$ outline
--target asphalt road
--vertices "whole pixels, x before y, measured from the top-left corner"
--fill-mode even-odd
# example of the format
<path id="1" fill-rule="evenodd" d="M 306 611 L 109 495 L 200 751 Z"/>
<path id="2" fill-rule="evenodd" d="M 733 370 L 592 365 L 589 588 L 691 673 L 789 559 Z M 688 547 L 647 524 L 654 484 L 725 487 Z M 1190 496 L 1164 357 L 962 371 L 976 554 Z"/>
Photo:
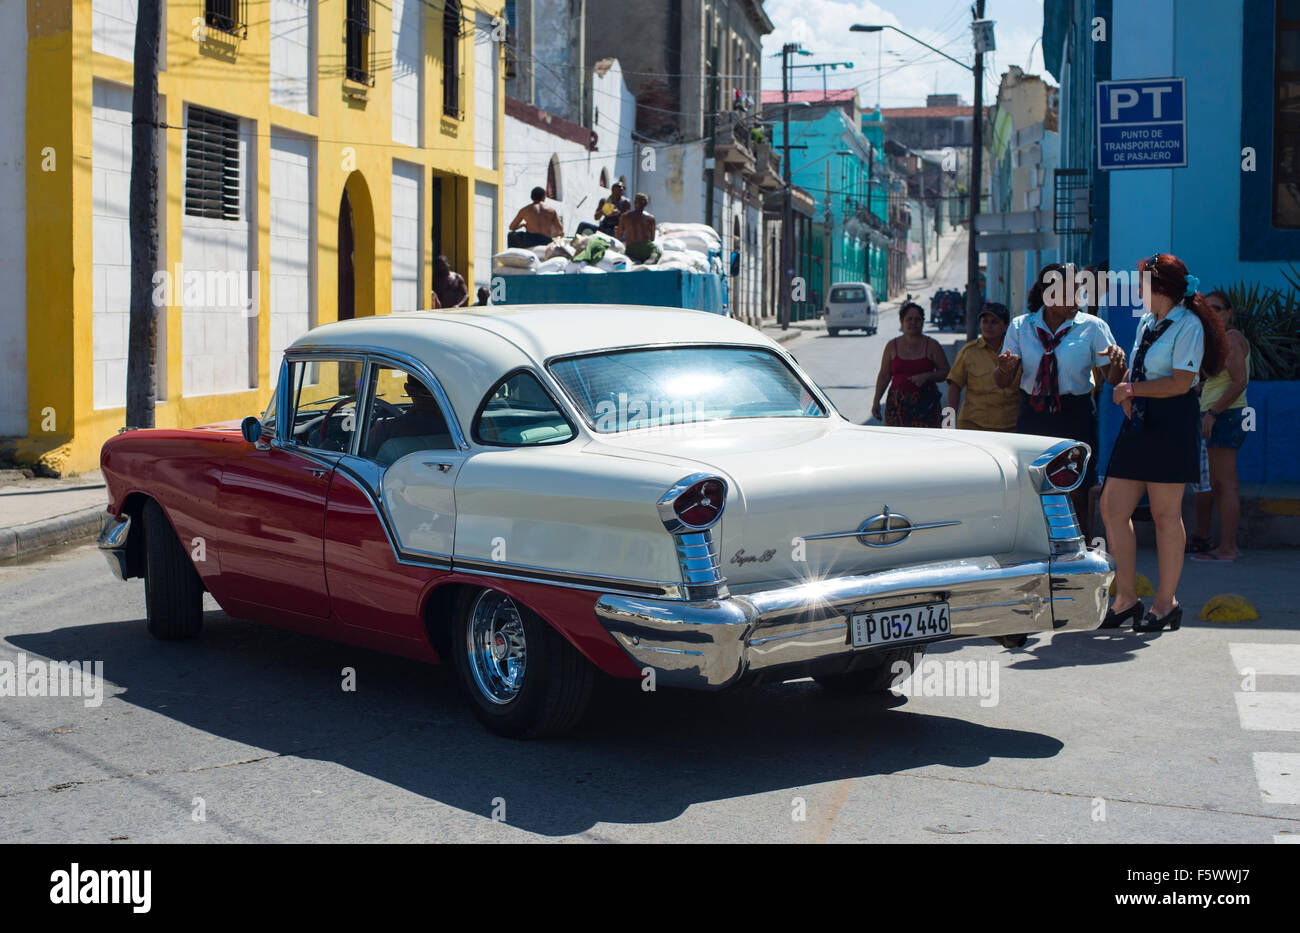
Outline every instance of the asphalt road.
<path id="1" fill-rule="evenodd" d="M 1296 699 L 1300 635 L 1292 555 L 1259 553 L 1207 587 L 1207 570 L 1183 588 L 1190 607 L 1223 587 L 1255 591 L 1263 619 L 1250 625 L 1218 626 L 1189 619 L 1180 632 L 1155 635 L 1084 633 L 1035 638 L 1020 652 L 976 642 L 934 649 L 928 657 L 997 665 L 996 705 L 974 696 L 914 696 L 865 701 L 833 698 L 808 681 L 714 695 L 606 687 L 585 724 L 564 740 L 520 744 L 485 734 L 464 706 L 450 672 L 226 617 L 212 606 L 201 640 L 157 643 L 144 630 L 141 581 L 117 582 L 89 546 L 32 565 L 0 568 L 0 661 L 101 659 L 107 684 L 102 706 L 86 708 L 83 698 L 6 697 L 0 708 L 0 841 L 432 841 L 436 840 L 1058 842 L 1270 842 L 1276 837 L 1300 839 L 1300 798 L 1286 804 L 1288 758 L 1296 749 L 1296 716 L 1285 729 L 1245 729 L 1241 702 L 1243 645 L 1255 645 L 1256 688 L 1265 726 L 1286 726 L 1286 698 Z M 340 689 L 344 667 L 356 669 L 356 692 Z"/>
<path id="2" fill-rule="evenodd" d="M 833 338 L 823 329 L 802 332 L 785 346 L 828 394 L 843 416 L 859 424 L 875 423 L 870 414 L 876 379 L 885 347 L 889 340 L 902 334 L 897 310 L 902 300 L 895 299 L 884 304 L 879 319 L 877 334 L 870 336 L 861 331 L 842 331 Z M 962 238 L 944 257 L 928 281 L 910 283 L 913 299 L 925 309 L 928 321 L 931 294 L 939 288 L 962 288 L 965 281 L 965 247 Z M 939 331 L 927 323 L 925 331 L 947 349 L 950 362 L 958 348 L 966 342 L 965 332 Z M 940 384 L 940 389 L 946 396 L 947 384 Z"/>

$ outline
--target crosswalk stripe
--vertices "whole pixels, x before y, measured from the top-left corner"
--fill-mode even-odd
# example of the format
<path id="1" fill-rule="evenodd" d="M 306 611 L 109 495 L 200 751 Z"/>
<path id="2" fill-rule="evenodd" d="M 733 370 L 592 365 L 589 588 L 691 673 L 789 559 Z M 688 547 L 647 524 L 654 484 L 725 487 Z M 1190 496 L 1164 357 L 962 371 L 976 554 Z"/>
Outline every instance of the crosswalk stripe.
<path id="1" fill-rule="evenodd" d="M 1290 753 L 1271 753 L 1257 752 L 1252 755 L 1257 779 L 1264 801 L 1269 803 L 1300 804 L 1300 754 Z"/>
<path id="2" fill-rule="evenodd" d="M 1285 675 L 1300 676 L 1300 644 L 1240 643 L 1231 643 L 1229 647 L 1235 666 L 1239 673 L 1251 668 L 1257 675 Z"/>
<path id="3" fill-rule="evenodd" d="M 1300 692 L 1239 692 L 1234 694 L 1242 728 L 1254 731 L 1300 731 Z"/>

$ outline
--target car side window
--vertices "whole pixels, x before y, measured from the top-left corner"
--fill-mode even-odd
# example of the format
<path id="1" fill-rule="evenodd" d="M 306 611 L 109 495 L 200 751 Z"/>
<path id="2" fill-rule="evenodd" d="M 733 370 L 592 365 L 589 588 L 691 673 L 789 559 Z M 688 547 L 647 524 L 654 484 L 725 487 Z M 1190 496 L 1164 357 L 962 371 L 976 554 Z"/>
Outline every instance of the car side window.
<path id="1" fill-rule="evenodd" d="M 406 454 L 424 450 L 455 449 L 446 418 L 433 393 L 421 379 L 400 368 L 377 364 L 371 367 L 370 403 L 365 419 L 359 454 L 385 468 Z"/>
<path id="2" fill-rule="evenodd" d="M 347 453 L 350 449 L 356 426 L 356 404 L 360 392 L 363 363 L 358 360 L 323 360 L 295 361 L 290 364 L 290 421 L 287 439 L 296 445 L 334 453 Z"/>
<path id="3" fill-rule="evenodd" d="M 519 371 L 503 379 L 486 396 L 474 424 L 474 437 L 480 443 L 499 446 L 530 446 L 562 443 L 574 438 L 574 429 L 535 377 L 529 372 Z"/>

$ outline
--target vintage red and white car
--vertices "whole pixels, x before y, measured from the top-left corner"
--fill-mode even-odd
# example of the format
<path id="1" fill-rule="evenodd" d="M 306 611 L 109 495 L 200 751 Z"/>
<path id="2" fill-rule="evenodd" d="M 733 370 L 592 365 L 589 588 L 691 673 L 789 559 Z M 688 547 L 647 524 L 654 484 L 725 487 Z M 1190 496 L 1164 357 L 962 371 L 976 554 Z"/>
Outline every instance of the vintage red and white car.
<path id="1" fill-rule="evenodd" d="M 1081 482 L 1090 452 L 1084 444 L 1019 435 L 859 426 L 847 421 L 783 348 L 741 322 L 679 309 L 522 306 L 368 317 L 316 327 L 286 349 L 272 403 L 259 418 L 186 430 L 130 430 L 109 439 L 101 453 L 110 511 L 99 542 L 119 578 L 144 577 L 148 630 L 161 639 L 189 638 L 201 630 L 205 589 L 228 614 L 422 660 L 454 662 L 474 711 L 490 729 L 512 736 L 555 735 L 579 721 L 598 673 L 708 690 L 810 676 L 829 689 L 861 693 L 889 688 L 894 660 L 915 657 L 929 642 L 975 636 L 1012 641 L 1030 632 L 1096 628 L 1103 615 L 1114 564 L 1084 542 L 1067 493 Z"/>

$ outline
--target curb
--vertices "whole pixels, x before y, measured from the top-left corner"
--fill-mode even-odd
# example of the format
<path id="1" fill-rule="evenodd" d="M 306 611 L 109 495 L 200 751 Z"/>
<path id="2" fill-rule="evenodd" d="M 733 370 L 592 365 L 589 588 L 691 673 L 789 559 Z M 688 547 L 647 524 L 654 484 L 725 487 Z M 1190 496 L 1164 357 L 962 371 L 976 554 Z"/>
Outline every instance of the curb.
<path id="1" fill-rule="evenodd" d="M 14 526 L 0 528 L 0 560 L 10 560 L 27 556 L 35 552 L 60 545 L 94 538 L 100 531 L 107 512 L 103 507 L 93 506 L 75 512 Z"/>

